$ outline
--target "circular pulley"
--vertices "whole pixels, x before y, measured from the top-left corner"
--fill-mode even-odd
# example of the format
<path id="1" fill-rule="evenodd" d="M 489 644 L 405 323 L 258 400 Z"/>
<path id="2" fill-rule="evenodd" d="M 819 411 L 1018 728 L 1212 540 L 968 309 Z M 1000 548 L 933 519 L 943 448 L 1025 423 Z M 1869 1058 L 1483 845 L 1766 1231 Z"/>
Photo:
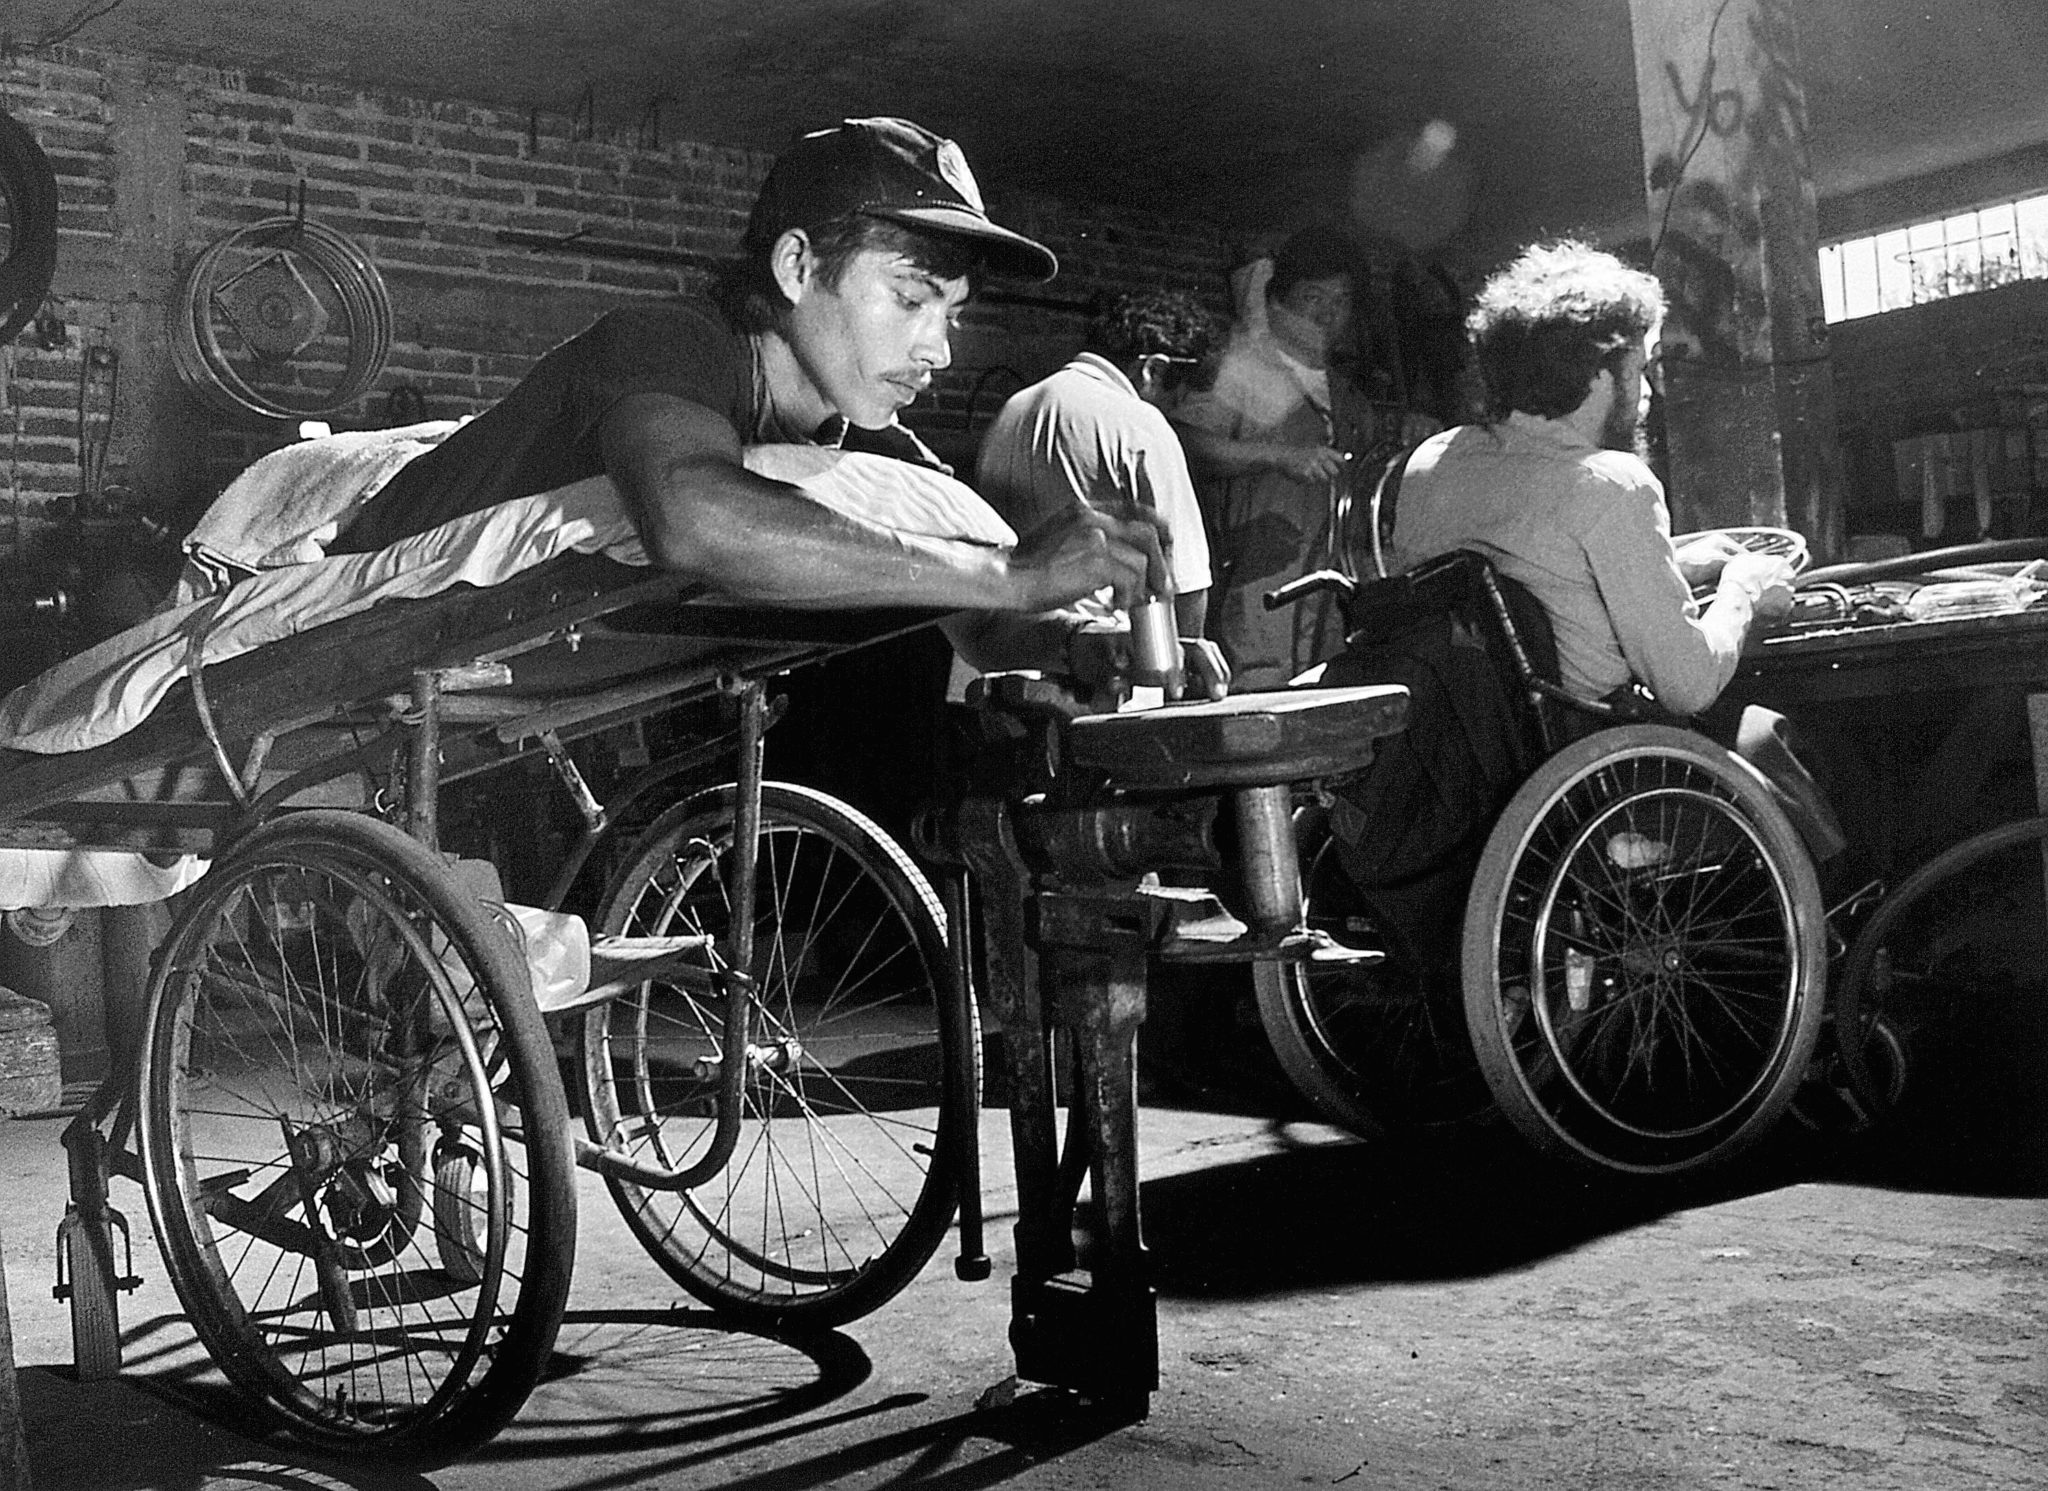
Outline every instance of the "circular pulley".
<path id="1" fill-rule="evenodd" d="M 172 306 L 171 340 L 174 366 L 187 386 L 220 405 L 288 420 L 331 414 L 362 396 L 382 370 L 390 350 L 392 314 L 388 293 L 374 264 L 347 237 L 298 215 L 268 218 L 232 232 L 205 248 L 187 270 Z"/>
<path id="2" fill-rule="evenodd" d="M 48 294 L 56 263 L 58 232 L 58 188 L 52 165 L 28 129 L 13 117 L 0 112 L 0 208 L 6 219 L 0 226 L 0 343 L 10 342 L 36 314 Z"/>

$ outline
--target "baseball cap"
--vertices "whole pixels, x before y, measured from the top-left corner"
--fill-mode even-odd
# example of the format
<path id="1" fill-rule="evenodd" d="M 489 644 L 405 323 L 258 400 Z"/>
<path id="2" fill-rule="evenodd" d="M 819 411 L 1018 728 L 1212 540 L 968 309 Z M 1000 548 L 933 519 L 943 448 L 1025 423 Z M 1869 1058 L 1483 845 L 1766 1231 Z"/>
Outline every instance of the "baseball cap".
<path id="1" fill-rule="evenodd" d="M 959 145 L 904 119 L 877 117 L 843 120 L 839 125 L 803 135 L 772 165 L 752 209 L 744 241 L 748 250 L 763 251 L 789 229 L 802 229 L 858 212 L 934 232 L 977 240 L 992 272 L 1040 281 L 1054 277 L 1058 260 L 1044 245 L 991 222 Z"/>

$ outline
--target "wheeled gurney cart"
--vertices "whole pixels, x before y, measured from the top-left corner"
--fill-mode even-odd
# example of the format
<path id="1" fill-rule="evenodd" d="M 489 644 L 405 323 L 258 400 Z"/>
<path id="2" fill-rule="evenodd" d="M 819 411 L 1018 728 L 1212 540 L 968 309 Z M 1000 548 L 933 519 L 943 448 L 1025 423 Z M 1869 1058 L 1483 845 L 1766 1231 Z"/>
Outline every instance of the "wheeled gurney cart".
<path id="1" fill-rule="evenodd" d="M 931 621 L 929 614 L 762 613 L 709 606 L 678 578 L 572 554 L 493 586 L 383 605 L 199 670 L 125 736 L 85 751 L 0 761 L 0 819 L 11 845 L 207 856 L 153 961 L 143 1009 L 120 1012 L 116 1070 L 67 1132 L 74 1200 L 59 1237 L 81 1374 L 116 1370 L 126 1223 L 108 1201 L 110 1174 L 141 1184 L 169 1274 L 196 1332 L 232 1385 L 274 1426 L 321 1450 L 398 1461 L 446 1461 L 485 1441 L 519 1409 L 547 1360 L 571 1280 L 576 1236 L 575 1165 L 601 1173 L 636 1237 L 689 1290 L 750 1326 L 830 1326 L 871 1310 L 912 1278 L 942 1240 L 973 1145 L 979 1052 L 971 1002 L 950 997 L 947 930 L 931 886 L 893 841 L 855 811 L 805 787 L 761 782 L 768 679 L 782 670 Z M 625 797 L 669 795 L 703 771 L 724 784 L 686 793 L 615 859 L 587 962 L 546 944 L 562 922 L 505 908 L 491 868 L 440 852 L 439 787 L 538 752 L 548 754 L 583 808 L 587 831 L 553 892 L 564 894 Z M 694 700 L 720 723 L 600 806 L 578 774 L 565 743 Z M 585 1120 L 574 1134 L 565 1072 Z"/>

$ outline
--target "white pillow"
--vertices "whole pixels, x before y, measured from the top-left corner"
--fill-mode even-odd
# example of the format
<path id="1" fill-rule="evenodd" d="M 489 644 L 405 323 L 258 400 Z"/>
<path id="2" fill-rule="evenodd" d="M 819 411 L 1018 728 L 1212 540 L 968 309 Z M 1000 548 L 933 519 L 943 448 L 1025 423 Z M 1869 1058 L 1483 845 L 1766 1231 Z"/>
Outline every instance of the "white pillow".
<path id="1" fill-rule="evenodd" d="M 935 469 L 883 455 L 802 444 L 749 446 L 743 454 L 746 466 L 758 475 L 800 486 L 809 496 L 834 510 L 880 526 L 935 537 L 956 539 L 996 546 L 1014 545 L 1018 538 L 1008 523 L 969 486 Z"/>

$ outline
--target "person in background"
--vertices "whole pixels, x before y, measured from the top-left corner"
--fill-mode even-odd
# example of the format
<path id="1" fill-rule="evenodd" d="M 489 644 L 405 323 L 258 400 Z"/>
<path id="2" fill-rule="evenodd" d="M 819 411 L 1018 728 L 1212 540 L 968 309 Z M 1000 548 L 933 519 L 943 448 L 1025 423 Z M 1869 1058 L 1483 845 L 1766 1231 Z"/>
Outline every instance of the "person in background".
<path id="1" fill-rule="evenodd" d="M 1347 473 L 1347 445 L 1369 426 L 1372 414 L 1361 392 L 1330 360 L 1351 321 L 1357 258 L 1354 244 L 1334 228 L 1310 227 L 1296 233 L 1277 249 L 1261 290 L 1255 273 L 1245 287 L 1263 310 L 1263 323 L 1241 316 L 1210 387 L 1184 398 L 1171 416 L 1190 457 L 1210 530 L 1215 582 L 1209 605 L 1209 635 L 1219 642 L 1232 670 L 1233 688 L 1277 689 L 1342 643 L 1342 623 L 1326 597 L 1275 612 L 1264 611 L 1262 594 L 1332 558 L 1333 525 Z"/>
<path id="2" fill-rule="evenodd" d="M 1178 291 L 1152 290 L 1116 294 L 1096 301 L 1081 352 L 1060 370 L 1010 396 L 985 433 L 977 462 L 977 489 L 1023 534 L 1072 506 L 1091 506 L 1117 516 L 1137 507 L 1155 510 L 1163 526 L 1180 636 L 1201 638 L 1211 577 L 1209 544 L 1184 452 L 1162 408 L 1211 349 L 1218 330 L 1216 319 L 1191 296 Z"/>
<path id="3" fill-rule="evenodd" d="M 740 249 L 713 302 L 646 305 L 614 311 L 543 357 L 500 402 L 400 470 L 357 515 L 329 552 L 367 552 L 466 512 L 604 473 L 616 483 L 652 564 L 707 580 L 738 601 L 817 609 L 910 605 L 952 610 L 947 634 L 962 654 L 983 668 L 1060 667 L 1075 662 L 1080 618 L 1060 608 L 1107 587 L 1122 601 L 1164 581 L 1158 525 L 1148 516 L 1072 507 L 1007 549 L 908 535 L 837 514 L 743 465 L 743 445 L 776 442 L 838 443 L 849 425 L 884 433 L 951 360 L 951 331 L 985 273 L 1049 280 L 1058 265 L 1045 247 L 990 220 L 959 146 L 905 119 L 854 119 L 803 136 L 774 163 L 756 198 Z"/>

